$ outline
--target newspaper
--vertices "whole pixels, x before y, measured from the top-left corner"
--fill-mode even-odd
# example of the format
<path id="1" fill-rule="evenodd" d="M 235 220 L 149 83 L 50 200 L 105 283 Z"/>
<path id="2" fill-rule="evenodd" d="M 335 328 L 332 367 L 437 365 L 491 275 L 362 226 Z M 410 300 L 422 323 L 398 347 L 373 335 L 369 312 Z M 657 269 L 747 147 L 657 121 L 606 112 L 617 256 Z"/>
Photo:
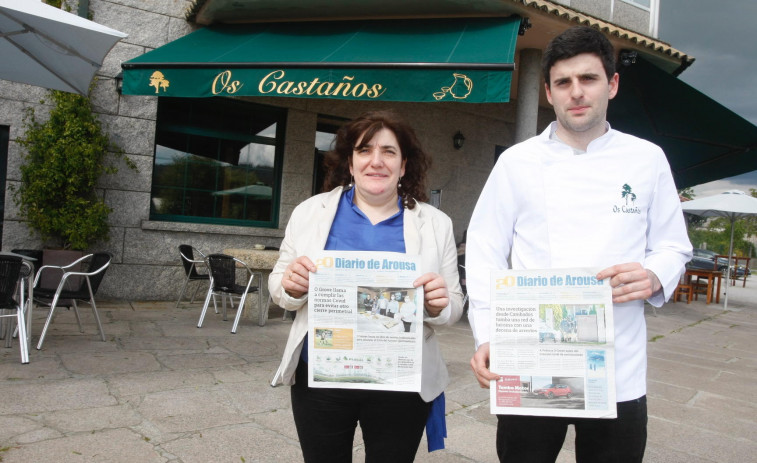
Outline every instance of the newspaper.
<path id="1" fill-rule="evenodd" d="M 423 290 L 412 285 L 420 275 L 421 256 L 389 252 L 323 251 L 313 259 L 318 271 L 310 274 L 310 284 L 308 308 L 309 357 L 308 366 L 308 383 L 310 387 L 321 387 L 419 392 L 421 387 L 423 324 Z"/>
<path id="2" fill-rule="evenodd" d="M 502 376 L 500 380 L 492 381 L 490 388 L 490 413 L 499 414 L 573 417 L 616 418 L 614 350 L 614 330 L 611 288 L 608 281 L 595 279 L 599 269 L 550 269 L 546 270 L 505 270 L 492 272 L 491 292 L 492 304 L 490 323 L 490 370 Z"/>

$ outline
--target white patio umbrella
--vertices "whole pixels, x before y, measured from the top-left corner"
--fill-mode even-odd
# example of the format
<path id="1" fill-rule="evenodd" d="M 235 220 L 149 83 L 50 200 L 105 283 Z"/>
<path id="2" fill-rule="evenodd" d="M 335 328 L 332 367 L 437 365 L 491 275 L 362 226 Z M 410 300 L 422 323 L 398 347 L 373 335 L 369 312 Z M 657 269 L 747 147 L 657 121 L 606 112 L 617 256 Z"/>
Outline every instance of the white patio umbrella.
<path id="1" fill-rule="evenodd" d="M 99 69 L 105 56 L 118 40 L 128 35 L 35 0 L 0 0 L 0 79 L 13 81 L 86 95 L 95 72 Z"/>
<path id="2" fill-rule="evenodd" d="M 728 268 L 731 269 L 731 257 L 733 253 L 734 225 L 735 221 L 742 218 L 753 216 L 757 216 L 757 198 L 748 195 L 742 191 L 736 190 L 732 190 L 720 194 L 684 202 L 681 204 L 683 212 L 706 217 L 724 217 L 729 219 L 731 223 L 731 232 L 728 259 Z M 731 282 L 727 280 L 725 294 L 724 309 L 727 309 L 728 297 L 727 288 Z"/>

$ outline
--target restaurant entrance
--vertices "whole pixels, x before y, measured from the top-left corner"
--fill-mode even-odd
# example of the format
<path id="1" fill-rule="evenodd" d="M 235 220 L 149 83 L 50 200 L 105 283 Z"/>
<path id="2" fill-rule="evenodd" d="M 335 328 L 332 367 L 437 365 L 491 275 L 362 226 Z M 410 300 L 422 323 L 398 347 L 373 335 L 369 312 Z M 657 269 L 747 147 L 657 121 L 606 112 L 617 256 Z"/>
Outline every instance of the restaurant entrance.
<path id="1" fill-rule="evenodd" d="M 313 183 L 312 196 L 322 192 L 326 173 L 324 163 L 324 158 L 326 154 L 331 148 L 331 146 L 341 122 L 330 118 L 328 119 L 320 118 L 317 124 L 314 154 Z"/>

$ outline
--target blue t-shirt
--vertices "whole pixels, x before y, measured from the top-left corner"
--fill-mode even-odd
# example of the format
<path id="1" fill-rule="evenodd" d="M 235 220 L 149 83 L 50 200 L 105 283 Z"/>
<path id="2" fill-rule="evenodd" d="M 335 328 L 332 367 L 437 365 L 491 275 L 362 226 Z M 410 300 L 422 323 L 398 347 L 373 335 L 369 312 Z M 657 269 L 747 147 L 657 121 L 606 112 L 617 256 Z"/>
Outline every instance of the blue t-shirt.
<path id="1" fill-rule="evenodd" d="M 343 193 L 325 246 L 325 250 L 353 251 L 386 251 L 404 253 L 405 251 L 403 220 L 403 206 L 398 198 L 398 212 L 385 220 L 374 225 L 354 202 L 354 188 Z"/>

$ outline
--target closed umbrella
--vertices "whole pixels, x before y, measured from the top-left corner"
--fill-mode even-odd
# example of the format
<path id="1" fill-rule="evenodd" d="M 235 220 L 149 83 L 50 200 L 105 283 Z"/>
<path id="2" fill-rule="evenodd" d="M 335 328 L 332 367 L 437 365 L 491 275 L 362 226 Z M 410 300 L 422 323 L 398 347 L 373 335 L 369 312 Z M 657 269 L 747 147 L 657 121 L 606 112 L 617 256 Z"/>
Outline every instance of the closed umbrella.
<path id="1" fill-rule="evenodd" d="M 729 219 L 731 223 L 731 232 L 728 259 L 728 268 L 731 269 L 731 257 L 733 253 L 734 229 L 734 224 L 736 220 L 757 215 L 757 198 L 748 195 L 742 191 L 736 190 L 732 190 L 720 194 L 692 200 L 688 201 L 682 203 L 683 212 L 706 217 L 724 217 Z M 728 297 L 728 281 L 726 285 L 725 296 L 724 309 L 727 309 Z"/>
<path id="2" fill-rule="evenodd" d="M 76 93 L 86 96 L 93 77 L 102 64 L 104 58 L 117 41 L 128 35 L 35 0 L 0 0 L 0 75 L 0 79 L 24 83 L 42 87 Z"/>

